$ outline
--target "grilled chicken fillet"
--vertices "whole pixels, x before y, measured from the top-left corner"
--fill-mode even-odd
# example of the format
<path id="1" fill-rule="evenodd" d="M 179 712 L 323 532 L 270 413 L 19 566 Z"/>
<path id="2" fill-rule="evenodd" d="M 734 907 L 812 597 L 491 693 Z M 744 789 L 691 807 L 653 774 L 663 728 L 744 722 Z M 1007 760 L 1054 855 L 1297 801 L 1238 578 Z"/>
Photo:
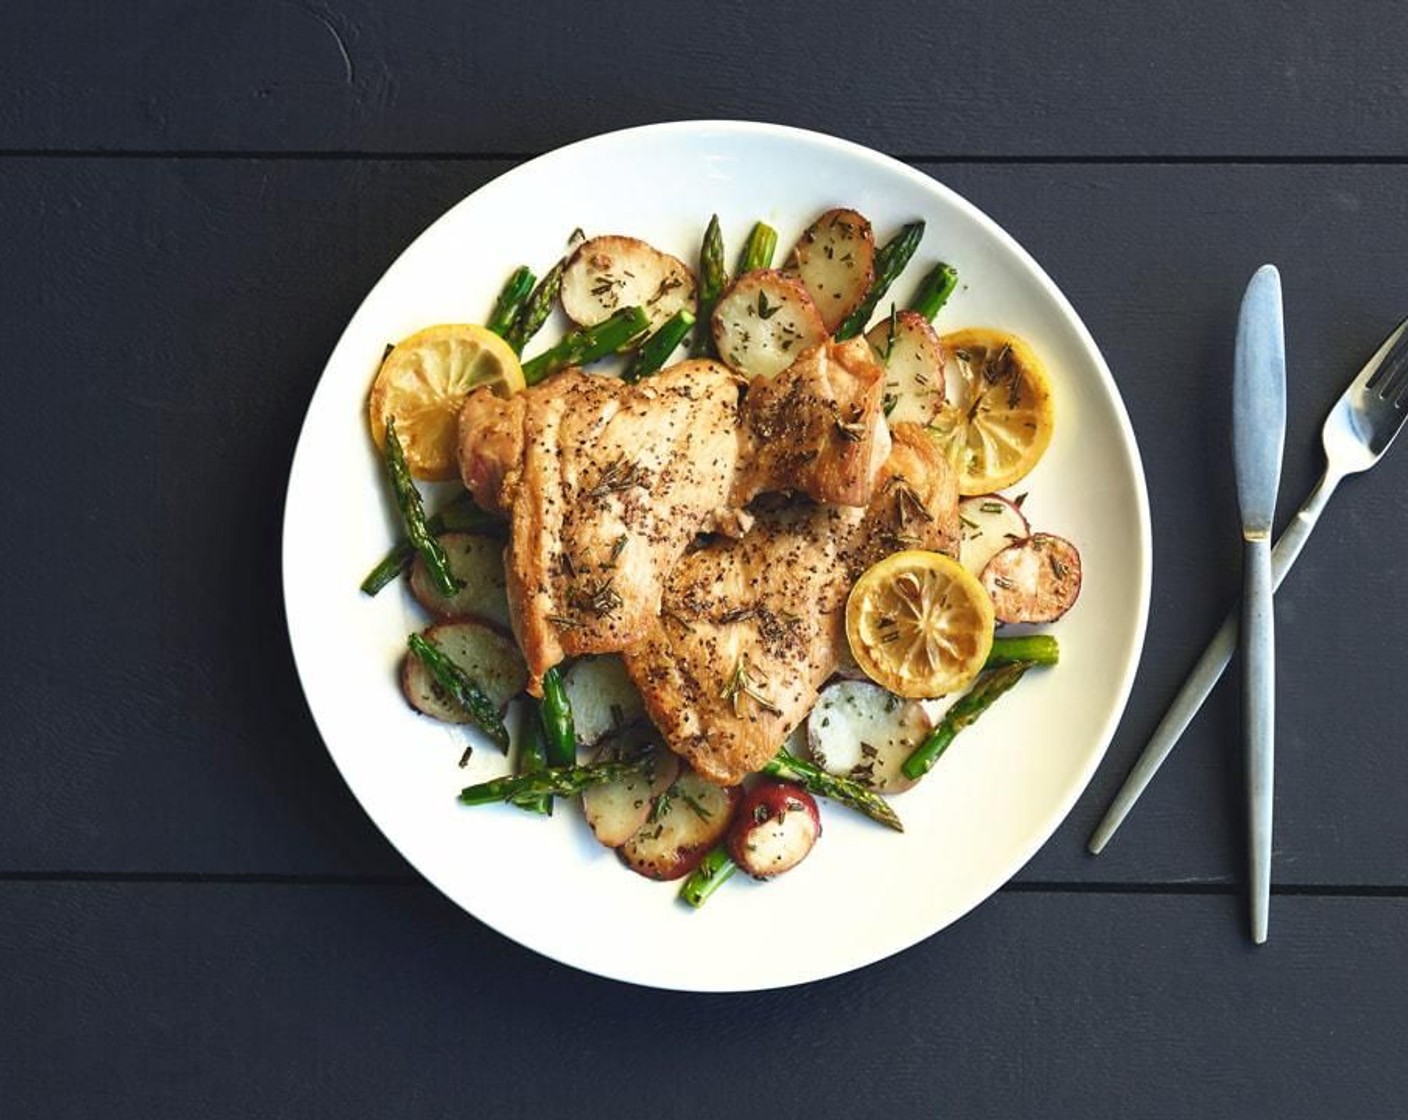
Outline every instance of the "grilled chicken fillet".
<path id="1" fill-rule="evenodd" d="M 460 416 L 461 477 L 479 504 L 510 516 L 510 540 L 505 554 L 512 625 L 530 669 L 529 692 L 539 692 L 541 675 L 565 656 L 625 650 L 642 639 L 658 619 L 664 582 L 697 534 L 706 530 L 741 535 L 753 521 L 742 505 L 762 490 L 795 489 L 823 501 L 865 505 L 890 439 L 882 414 L 883 374 L 863 340 L 814 347 L 770 382 L 747 390 L 745 381 L 718 362 L 689 360 L 633 385 L 570 368 L 507 400 L 480 389 L 467 399 Z"/>
<path id="2" fill-rule="evenodd" d="M 479 503 L 510 515 L 510 542 L 505 555 L 511 621 L 530 668 L 530 690 L 538 687 L 542 673 L 568 655 L 618 650 L 638 640 L 656 619 L 664 577 L 694 537 L 725 504 L 736 461 L 740 379 L 718 362 L 685 362 L 636 386 L 570 369 L 507 401 L 482 392 L 470 396 L 461 415 L 461 475 Z"/>
<path id="3" fill-rule="evenodd" d="M 956 477 L 931 437 L 915 424 L 898 424 L 868 507 L 801 505 L 761 515 L 742 539 L 715 541 L 683 556 L 666 579 L 660 615 L 641 642 L 624 652 L 628 672 L 645 699 L 648 714 L 670 747 L 710 781 L 731 786 L 765 764 L 815 703 L 819 687 L 834 672 L 845 643 L 844 608 L 851 585 L 864 569 L 891 552 L 909 547 L 957 553 L 958 538 Z"/>

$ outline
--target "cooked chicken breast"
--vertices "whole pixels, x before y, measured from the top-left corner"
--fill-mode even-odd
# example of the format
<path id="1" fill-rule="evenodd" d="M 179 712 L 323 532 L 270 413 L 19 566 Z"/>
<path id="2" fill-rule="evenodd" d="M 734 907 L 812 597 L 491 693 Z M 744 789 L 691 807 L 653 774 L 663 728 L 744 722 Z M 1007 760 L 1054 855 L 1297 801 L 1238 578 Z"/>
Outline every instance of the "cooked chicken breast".
<path id="1" fill-rule="evenodd" d="M 684 361 L 635 385 L 570 368 L 507 400 L 482 389 L 470 395 L 460 415 L 460 463 L 463 480 L 481 506 L 509 514 L 511 531 L 505 557 L 512 624 L 530 669 L 529 691 L 540 691 L 541 674 L 568 655 L 620 651 L 639 641 L 657 619 L 665 580 L 698 532 L 743 535 L 753 520 L 742 504 L 762 490 L 799 490 L 825 501 L 868 502 L 879 467 L 876 450 L 890 441 L 881 408 L 883 374 L 865 344 L 836 346 L 828 342 L 740 401 L 746 382 L 719 362 Z M 785 447 L 801 446 L 800 458 L 783 452 Z"/>
<path id="2" fill-rule="evenodd" d="M 932 549 L 956 555 L 959 542 L 955 475 L 932 438 L 915 424 L 896 425 L 891 449 L 868 507 L 801 505 L 761 515 L 742 539 L 716 541 L 683 556 L 667 578 L 659 617 L 640 643 L 625 651 L 626 668 L 645 699 L 647 712 L 670 747 L 710 781 L 731 786 L 766 763 L 814 704 L 820 685 L 835 671 L 844 642 L 844 608 L 851 585 L 864 569 L 891 552 L 906 548 Z"/>
<path id="3" fill-rule="evenodd" d="M 749 387 L 742 416 L 743 449 L 732 495 L 733 505 L 742 506 L 760 493 L 781 488 L 797 490 L 825 503 L 860 506 L 868 504 L 878 470 L 889 454 L 890 440 L 882 409 L 885 374 L 866 340 L 859 338 L 840 343 L 828 340 L 803 352 L 789 368 L 774 378 L 756 378 Z"/>
<path id="4" fill-rule="evenodd" d="M 736 462 L 740 378 L 718 362 L 689 361 L 635 386 L 571 368 L 506 401 L 483 392 L 471 395 L 461 415 L 461 469 L 465 482 L 480 503 L 510 513 L 510 541 L 505 554 L 511 622 L 530 667 L 530 690 L 536 690 L 543 672 L 569 655 L 618 650 L 638 640 L 656 619 L 664 578 L 699 530 L 725 505 Z"/>

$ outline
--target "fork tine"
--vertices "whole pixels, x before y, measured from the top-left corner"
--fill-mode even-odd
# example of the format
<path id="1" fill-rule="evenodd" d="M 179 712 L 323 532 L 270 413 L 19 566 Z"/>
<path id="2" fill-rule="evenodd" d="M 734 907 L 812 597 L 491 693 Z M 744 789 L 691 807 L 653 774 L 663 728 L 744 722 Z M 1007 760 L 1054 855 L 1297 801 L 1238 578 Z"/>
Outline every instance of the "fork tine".
<path id="1" fill-rule="evenodd" d="M 1382 399 L 1396 404 L 1408 379 L 1408 319 L 1405 319 L 1385 341 L 1361 372 L 1353 387 L 1364 390 L 1372 390 Z"/>
<path id="2" fill-rule="evenodd" d="M 1398 407 L 1402 405 L 1404 397 L 1408 394 L 1408 345 L 1404 345 L 1400 350 L 1391 366 L 1386 362 L 1387 373 L 1377 387 L 1380 397 Z M 1404 341 L 1408 341 L 1407 335 Z"/>

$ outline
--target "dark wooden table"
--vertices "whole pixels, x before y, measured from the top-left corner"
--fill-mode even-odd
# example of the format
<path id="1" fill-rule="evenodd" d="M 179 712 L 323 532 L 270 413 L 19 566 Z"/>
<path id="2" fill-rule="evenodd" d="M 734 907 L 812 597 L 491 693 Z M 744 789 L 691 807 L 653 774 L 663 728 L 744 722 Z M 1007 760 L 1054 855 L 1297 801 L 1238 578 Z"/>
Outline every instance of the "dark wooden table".
<path id="1" fill-rule="evenodd" d="M 1386 3 L 991 4 L 749 5 L 416 4 L 33 1 L 0 9 L 0 465 L 0 619 L 0 1116 L 434 1116 L 1408 1116 L 1408 812 L 1403 702 L 1408 450 L 1345 487 L 1279 598 L 1280 708 L 1272 942 L 1255 950 L 1245 937 L 1236 687 L 1223 687 L 1105 857 L 1087 857 L 1083 841 L 1238 586 L 1227 414 L 1233 316 L 1254 266 L 1274 260 L 1285 280 L 1291 391 L 1282 516 L 1317 478 L 1319 423 L 1341 386 L 1408 307 L 1408 8 Z M 548 962 L 486 930 L 418 879 L 365 818 L 340 781 L 303 705 L 283 626 L 277 552 L 284 481 L 303 412 L 329 349 L 363 294 L 409 239 L 450 204 L 533 153 L 616 126 L 687 117 L 753 117 L 830 131 L 902 157 L 976 201 L 1027 246 L 1065 290 L 1103 348 L 1126 400 L 1147 466 L 1155 535 L 1155 599 L 1135 693 L 1104 765 L 1064 826 L 1010 885 L 947 932 L 865 971 L 791 991 L 727 997 L 662 993 L 600 980 Z"/>

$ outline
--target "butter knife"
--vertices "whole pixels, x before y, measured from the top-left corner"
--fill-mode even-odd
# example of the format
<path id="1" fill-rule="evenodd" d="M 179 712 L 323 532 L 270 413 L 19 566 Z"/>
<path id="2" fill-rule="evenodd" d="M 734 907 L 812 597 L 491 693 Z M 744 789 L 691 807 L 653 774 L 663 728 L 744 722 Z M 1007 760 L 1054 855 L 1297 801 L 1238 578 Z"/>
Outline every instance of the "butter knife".
<path id="1" fill-rule="evenodd" d="M 1235 478 L 1244 542 L 1241 650 L 1243 661 L 1243 719 L 1247 769 L 1251 932 L 1254 943 L 1264 943 L 1268 934 L 1272 832 L 1274 736 L 1274 638 L 1271 536 L 1283 450 L 1286 404 L 1283 310 L 1280 277 L 1274 265 L 1263 265 L 1252 277 L 1242 302 L 1237 332 L 1233 384 L 1233 425 Z"/>

